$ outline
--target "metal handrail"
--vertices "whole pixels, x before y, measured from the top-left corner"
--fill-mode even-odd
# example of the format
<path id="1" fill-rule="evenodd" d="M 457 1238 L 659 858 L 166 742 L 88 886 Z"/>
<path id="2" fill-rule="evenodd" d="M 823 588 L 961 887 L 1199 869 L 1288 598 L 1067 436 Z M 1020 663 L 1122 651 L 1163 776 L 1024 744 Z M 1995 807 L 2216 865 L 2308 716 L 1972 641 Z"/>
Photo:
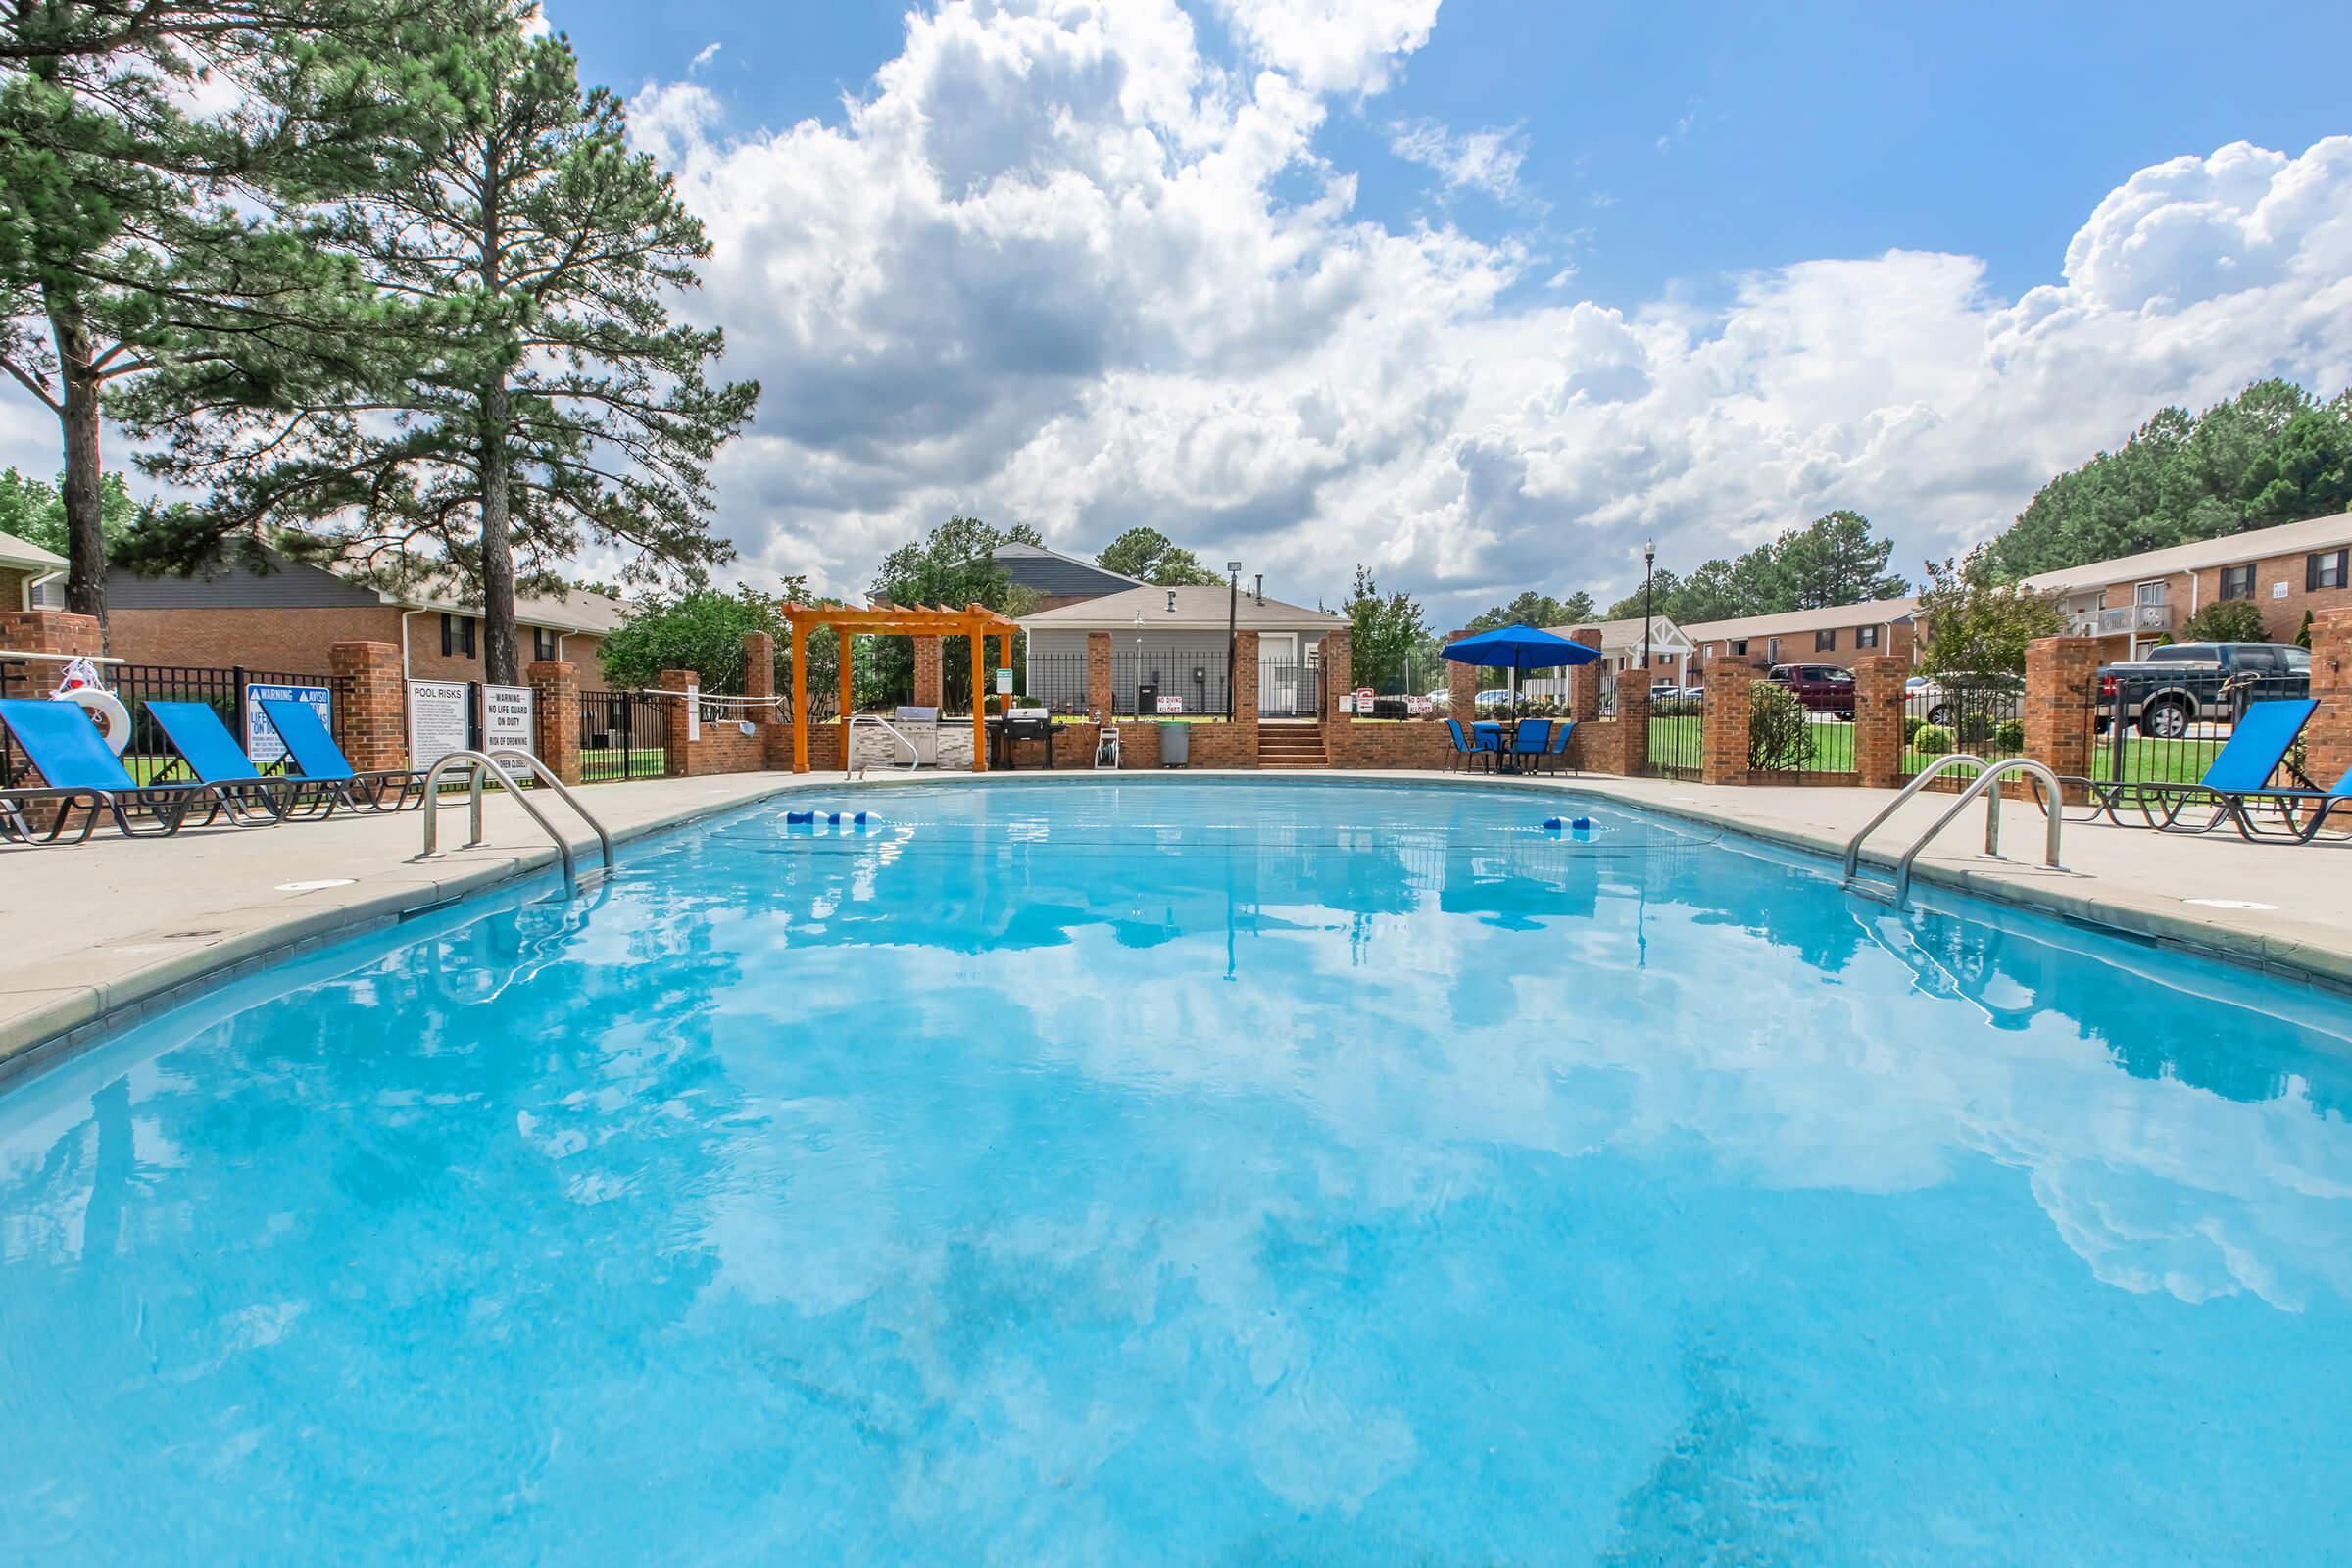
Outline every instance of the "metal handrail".
<path id="1" fill-rule="evenodd" d="M 422 847 L 417 859 L 430 858 L 437 854 L 438 786 L 444 774 L 459 767 L 471 768 L 470 837 L 462 848 L 473 848 L 485 842 L 483 827 L 483 787 L 485 775 L 506 790 L 550 838 L 558 849 L 567 894 L 577 896 L 578 884 L 574 856 L 568 841 L 523 792 L 499 759 L 521 760 L 537 781 L 554 790 L 596 834 L 604 869 L 609 876 L 614 865 L 613 842 L 602 824 L 537 757 L 517 749 L 499 748 L 496 752 L 459 751 L 448 754 L 434 763 L 425 778 L 422 813 Z"/>
<path id="2" fill-rule="evenodd" d="M 858 724 L 869 723 L 885 731 L 909 751 L 909 770 L 920 770 L 920 753 L 914 742 L 878 714 L 858 714 L 851 718 L 844 740 L 844 777 L 862 777 L 864 767 L 855 762 L 855 731 Z"/>
<path id="3" fill-rule="evenodd" d="M 1898 910 L 1906 904 L 1915 861 L 1924 849 L 1979 796 L 1990 792 L 1986 816 L 1985 855 L 1999 858 L 1999 783 L 2011 771 L 2029 776 L 2045 795 L 2046 833 L 2044 866 L 2064 871 L 2061 855 L 2063 794 L 2060 778 L 2047 765 L 2029 758 L 2011 758 L 1990 765 L 1972 754 L 1950 754 L 1939 758 L 1908 784 L 1889 805 L 1847 842 L 1843 865 L 1843 884 L 1850 888 L 1856 883 L 1862 842 L 1899 808 L 1943 772 L 1970 765 L 1981 770 L 1939 818 L 1915 838 L 1895 864 L 1891 904 Z"/>

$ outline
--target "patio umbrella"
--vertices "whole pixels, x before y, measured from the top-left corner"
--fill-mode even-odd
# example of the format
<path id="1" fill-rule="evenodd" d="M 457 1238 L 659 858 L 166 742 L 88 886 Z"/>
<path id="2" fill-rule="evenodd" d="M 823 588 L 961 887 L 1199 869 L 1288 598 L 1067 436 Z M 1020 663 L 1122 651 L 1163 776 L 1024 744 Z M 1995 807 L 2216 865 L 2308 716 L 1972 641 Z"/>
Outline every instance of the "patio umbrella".
<path id="1" fill-rule="evenodd" d="M 1511 686 L 1514 706 L 1517 699 L 1518 675 L 1525 670 L 1574 665 L 1599 659 L 1599 650 L 1537 628 L 1514 623 L 1455 641 L 1443 649 L 1445 659 L 1476 665 L 1506 668 L 1512 672 Z"/>

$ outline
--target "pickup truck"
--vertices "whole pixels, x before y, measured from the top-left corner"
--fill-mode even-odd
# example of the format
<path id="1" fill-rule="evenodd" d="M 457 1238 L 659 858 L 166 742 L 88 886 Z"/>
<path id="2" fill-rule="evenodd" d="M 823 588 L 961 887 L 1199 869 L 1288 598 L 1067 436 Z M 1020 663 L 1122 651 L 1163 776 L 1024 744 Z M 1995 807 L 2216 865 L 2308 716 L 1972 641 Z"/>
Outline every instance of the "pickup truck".
<path id="1" fill-rule="evenodd" d="M 2308 696 L 2311 657 L 2309 651 L 2294 645 L 2256 643 L 2180 643 L 2159 647 L 2143 659 L 2105 665 L 2099 669 L 2102 729 L 2118 714 L 2145 735 L 2170 738 L 2183 735 L 2197 722 L 2232 722 L 2246 701 Z"/>

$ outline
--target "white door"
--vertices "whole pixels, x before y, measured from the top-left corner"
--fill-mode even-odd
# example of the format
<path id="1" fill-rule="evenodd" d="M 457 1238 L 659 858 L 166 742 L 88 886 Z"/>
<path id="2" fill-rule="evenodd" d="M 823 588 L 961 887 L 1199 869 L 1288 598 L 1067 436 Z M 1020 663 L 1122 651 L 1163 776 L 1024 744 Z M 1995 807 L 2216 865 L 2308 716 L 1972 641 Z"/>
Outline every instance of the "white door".
<path id="1" fill-rule="evenodd" d="M 1258 644 L 1259 670 L 1258 687 L 1260 716 L 1274 714 L 1290 715 L 1298 710 L 1298 683 L 1304 677 L 1299 665 L 1297 633 L 1277 634 L 1260 632 Z"/>

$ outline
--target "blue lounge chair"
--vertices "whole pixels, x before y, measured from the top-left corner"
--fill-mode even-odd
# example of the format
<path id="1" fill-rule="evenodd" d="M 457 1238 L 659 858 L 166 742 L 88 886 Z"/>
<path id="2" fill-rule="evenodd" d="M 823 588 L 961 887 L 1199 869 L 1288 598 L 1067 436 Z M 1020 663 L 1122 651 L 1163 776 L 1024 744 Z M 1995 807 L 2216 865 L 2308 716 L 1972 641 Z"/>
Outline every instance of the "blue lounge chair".
<path id="1" fill-rule="evenodd" d="M 1468 734 L 1459 719 L 1448 718 L 1446 722 L 1451 738 L 1451 751 L 1448 758 L 1448 770 L 1472 768 L 1480 757 L 1486 758 L 1491 767 L 1498 752 L 1497 738 L 1491 730 Z"/>
<path id="2" fill-rule="evenodd" d="M 2252 841 L 2285 841 L 2308 843 L 2317 838 L 2330 815 L 2340 809 L 2352 810 L 2352 768 L 2327 789 L 2271 787 L 2230 797 L 2228 804 L 2230 818 L 2242 837 Z M 2352 834 L 2338 836 L 2330 842 L 2352 839 Z"/>
<path id="3" fill-rule="evenodd" d="M 176 754 L 172 769 L 184 764 L 202 783 L 219 787 L 230 813 L 240 821 L 282 820 L 290 816 L 330 814 L 336 803 L 333 796 L 300 780 L 264 774 L 251 760 L 209 702 L 149 700 L 144 707 Z M 155 782 L 170 783 L 170 768 Z"/>
<path id="4" fill-rule="evenodd" d="M 87 713 L 78 705 L 42 699 L 0 699 L 0 722 L 43 780 L 42 787 L 0 791 L 0 838 L 30 844 L 51 844 L 64 837 L 79 807 L 80 830 L 69 842 L 86 841 L 104 812 L 125 836 L 157 837 L 177 833 L 200 806 L 206 809 L 200 827 L 227 814 L 239 821 L 222 790 L 210 784 L 142 786 L 123 768 Z M 36 824 L 46 806 L 56 812 L 45 826 Z"/>
<path id="5" fill-rule="evenodd" d="M 2234 724 L 2230 737 L 2195 784 L 2135 781 L 2099 782 L 2078 779 L 2065 781 L 2089 786 L 2096 808 L 2118 826 L 2143 825 L 2163 831 L 2204 833 L 2226 822 L 2237 822 L 2245 832 L 2247 801 L 2291 797 L 2306 802 L 2325 794 L 2288 762 L 2288 753 L 2319 705 L 2312 699 L 2259 701 L 2248 704 Z M 2270 782 L 2284 766 L 2301 788 L 2274 791 Z M 2182 822 L 2182 814 L 2197 807 L 2211 807 L 2211 815 L 2201 822 Z M 2127 797 L 2136 811 L 2138 823 L 2125 822 L 2122 812 Z"/>
<path id="6" fill-rule="evenodd" d="M 1577 724 L 1575 719 L 1555 721 L 1548 744 L 1537 761 L 1539 771 L 1556 771 L 1565 766 L 1569 743 Z"/>
<path id="7" fill-rule="evenodd" d="M 292 698 L 262 698 L 261 707 L 287 749 L 289 763 L 298 774 L 328 792 L 346 808 L 393 811 L 423 804 L 423 770 L 384 770 L 362 773 L 355 770 L 313 706 Z"/>

